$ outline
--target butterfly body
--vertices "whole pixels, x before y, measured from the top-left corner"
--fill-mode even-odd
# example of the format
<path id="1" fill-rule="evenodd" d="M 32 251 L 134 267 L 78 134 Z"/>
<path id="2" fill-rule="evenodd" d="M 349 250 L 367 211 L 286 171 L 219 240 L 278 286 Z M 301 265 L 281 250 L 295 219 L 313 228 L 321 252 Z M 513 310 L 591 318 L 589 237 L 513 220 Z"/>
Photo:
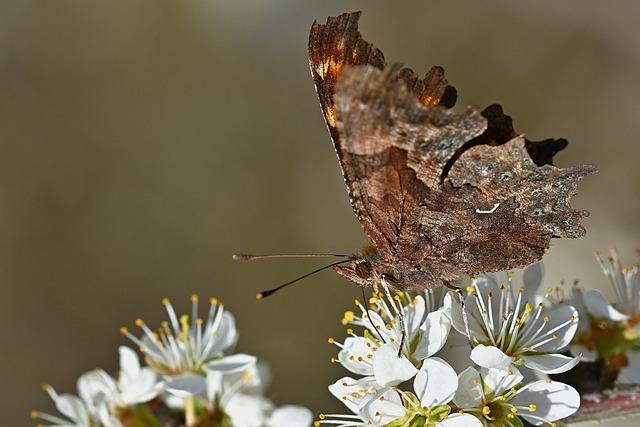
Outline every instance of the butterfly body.
<path id="1" fill-rule="evenodd" d="M 351 260 L 332 268 L 361 287 L 375 285 L 383 277 L 393 287 L 401 290 L 431 288 L 454 280 L 461 275 L 523 267 L 540 259 L 548 247 L 551 237 L 578 238 L 586 232 L 579 222 L 589 212 L 572 209 L 568 203 L 579 179 L 596 171 L 595 167 L 586 165 L 559 169 L 551 164 L 553 155 L 566 146 L 566 141 L 551 139 L 534 143 L 515 133 L 509 119 L 496 104 L 481 111 L 471 106 L 461 113 L 451 111 L 457 92 L 446 80 L 442 68 L 434 66 L 421 81 L 412 70 L 397 64 L 387 65 L 381 52 L 363 39 L 356 27 L 360 12 L 328 19 L 326 24 L 313 24 L 309 44 L 310 67 L 322 108 L 341 166 L 354 212 L 371 241 Z"/>

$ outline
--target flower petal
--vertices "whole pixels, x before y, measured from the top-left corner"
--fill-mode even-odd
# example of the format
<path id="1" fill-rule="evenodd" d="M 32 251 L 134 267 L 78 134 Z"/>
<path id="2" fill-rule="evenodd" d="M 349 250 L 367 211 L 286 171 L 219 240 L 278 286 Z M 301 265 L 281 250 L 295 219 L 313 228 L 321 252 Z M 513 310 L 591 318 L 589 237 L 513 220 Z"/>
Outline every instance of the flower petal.
<path id="1" fill-rule="evenodd" d="M 562 350 L 569 345 L 575 334 L 578 327 L 579 317 L 578 312 L 572 305 L 562 305 L 544 312 L 546 320 L 543 331 L 552 331 L 553 338 L 546 343 L 535 348 L 535 351 L 542 352 L 554 352 Z"/>
<path id="2" fill-rule="evenodd" d="M 474 416 L 469 414 L 464 414 L 456 413 L 450 415 L 445 419 L 437 423 L 436 422 L 436 426 L 449 427 L 482 427 L 483 425 L 479 419 Z"/>
<path id="3" fill-rule="evenodd" d="M 375 353 L 373 359 L 373 369 L 375 378 L 379 385 L 383 387 L 392 385 L 396 385 L 413 377 L 418 371 L 412 363 L 404 356 L 398 357 L 398 348 L 390 342 L 381 346 Z"/>
<path id="4" fill-rule="evenodd" d="M 580 360 L 584 362 L 594 362 L 597 360 L 598 354 L 596 349 L 591 350 L 581 345 L 571 345 L 570 348 L 570 353 L 574 356 L 580 357 Z"/>
<path id="5" fill-rule="evenodd" d="M 353 373 L 366 376 L 373 374 L 372 359 L 373 350 L 370 346 L 372 342 L 371 340 L 363 337 L 349 337 L 345 339 L 342 348 L 338 354 L 338 361 L 347 369 Z"/>
<path id="6" fill-rule="evenodd" d="M 352 412 L 357 413 L 362 397 L 370 393 L 374 393 L 378 389 L 378 385 L 373 377 L 367 377 L 356 380 L 349 377 L 343 377 L 328 387 L 330 392 L 351 410 Z"/>
<path id="7" fill-rule="evenodd" d="M 507 370 L 516 358 L 507 355 L 498 348 L 493 346 L 487 346 L 479 343 L 471 352 L 470 359 L 481 367 Z"/>
<path id="8" fill-rule="evenodd" d="M 310 426 L 313 420 L 313 413 L 308 409 L 304 407 L 293 405 L 283 405 L 274 410 L 267 422 L 267 427 L 305 427 Z"/>
<path id="9" fill-rule="evenodd" d="M 560 354 L 541 354 L 539 355 L 522 356 L 522 360 L 524 361 L 524 365 L 531 369 L 534 369 L 546 374 L 555 374 L 567 371 L 573 368 L 581 360 L 581 356 L 571 357 Z"/>
<path id="10" fill-rule="evenodd" d="M 207 363 L 203 368 L 207 371 L 218 371 L 224 373 L 233 373 L 242 371 L 256 364 L 257 358 L 252 355 L 239 353 L 237 354 L 229 355 Z"/>
<path id="11" fill-rule="evenodd" d="M 366 395 L 362 399 L 358 412 L 362 418 L 376 426 L 386 425 L 392 421 L 405 416 L 406 410 L 402 404 L 402 400 L 398 393 L 390 387 L 379 389 L 376 393 Z"/>
<path id="12" fill-rule="evenodd" d="M 582 292 L 585 306 L 589 313 L 596 317 L 602 317 L 610 319 L 614 321 L 620 321 L 627 320 L 628 316 L 620 312 L 611 306 L 604 297 L 601 292 L 595 289 L 590 289 Z"/>
<path id="13" fill-rule="evenodd" d="M 205 378 L 201 375 L 189 372 L 183 374 L 172 376 L 166 378 L 166 391 L 177 397 L 183 398 L 200 394 L 205 391 Z"/>
<path id="14" fill-rule="evenodd" d="M 628 366 L 622 369 L 619 374 L 618 379 L 619 383 L 632 383 L 636 384 L 640 383 L 640 351 L 627 352 Z"/>
<path id="15" fill-rule="evenodd" d="M 530 422 L 537 425 L 541 424 L 541 418 L 549 423 L 567 417 L 576 412 L 580 405 L 580 395 L 573 387 L 559 382 L 545 380 L 541 380 L 529 384 L 521 389 L 513 398 L 511 402 L 513 405 L 523 407 L 535 409 L 530 411 L 530 416 L 527 411 L 522 410 L 518 412 L 518 415 Z"/>
<path id="16" fill-rule="evenodd" d="M 446 311 L 439 309 L 439 310 L 429 313 L 426 319 L 420 328 L 421 334 L 420 340 L 413 355 L 416 359 L 421 360 L 431 356 L 440 350 L 446 342 L 451 328 L 451 321 L 449 315 Z"/>
<path id="17" fill-rule="evenodd" d="M 469 367 L 458 375 L 458 388 L 452 402 L 459 408 L 471 408 L 480 406 L 482 404 L 484 396 L 480 375 L 476 369 L 472 367 Z"/>
<path id="18" fill-rule="evenodd" d="M 448 363 L 441 359 L 436 357 L 432 357 L 424 361 L 414 380 L 414 390 L 422 406 L 429 407 L 446 404 L 451 401 L 455 394 L 458 387 L 458 378 L 456 373 Z"/>

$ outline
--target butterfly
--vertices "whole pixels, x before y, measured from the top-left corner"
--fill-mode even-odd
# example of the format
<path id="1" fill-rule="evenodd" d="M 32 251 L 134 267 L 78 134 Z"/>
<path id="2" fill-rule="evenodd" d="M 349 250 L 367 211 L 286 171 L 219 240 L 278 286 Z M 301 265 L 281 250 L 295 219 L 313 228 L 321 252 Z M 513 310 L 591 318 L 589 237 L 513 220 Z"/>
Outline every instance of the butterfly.
<path id="1" fill-rule="evenodd" d="M 353 209 L 370 241 L 353 257 L 331 268 L 359 286 L 375 286 L 383 277 L 392 288 L 400 291 L 435 288 L 465 275 L 523 267 L 540 259 L 549 247 L 551 238 L 578 238 L 586 233 L 580 222 L 589 212 L 570 208 L 569 199 L 575 194 L 578 180 L 597 171 L 591 164 L 560 169 L 552 165 L 553 156 L 568 145 L 564 138 L 532 142 L 513 130 L 512 122 L 499 105 L 492 105 L 481 111 L 472 106 L 460 113 L 452 111 L 458 92 L 446 81 L 442 67 L 433 67 L 422 80 L 410 69 L 398 64 L 387 65 L 383 53 L 361 37 L 357 27 L 361 11 L 328 18 L 325 24 L 313 23 L 309 39 L 309 65 L 326 123 L 339 160 Z"/>

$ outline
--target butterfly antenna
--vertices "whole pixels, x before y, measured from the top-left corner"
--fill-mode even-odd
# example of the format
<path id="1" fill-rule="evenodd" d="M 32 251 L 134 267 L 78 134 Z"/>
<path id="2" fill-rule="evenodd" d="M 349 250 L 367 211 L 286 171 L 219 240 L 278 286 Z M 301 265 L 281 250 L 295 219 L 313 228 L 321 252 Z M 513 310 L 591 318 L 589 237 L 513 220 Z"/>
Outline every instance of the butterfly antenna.
<path id="1" fill-rule="evenodd" d="M 333 266 L 341 264 L 350 260 L 350 259 L 343 260 L 326 265 L 290 281 L 276 287 L 272 289 L 260 292 L 255 297 L 260 300 L 265 298 L 273 294 L 277 291 L 283 288 L 299 281 L 314 274 L 324 270 Z"/>
<path id="2" fill-rule="evenodd" d="M 347 255 L 339 254 L 265 254 L 258 255 L 252 254 L 234 254 L 232 257 L 233 260 L 238 261 L 250 261 L 259 259 L 280 258 L 305 258 L 328 257 L 336 257 L 347 258 L 351 259 L 351 257 Z"/>

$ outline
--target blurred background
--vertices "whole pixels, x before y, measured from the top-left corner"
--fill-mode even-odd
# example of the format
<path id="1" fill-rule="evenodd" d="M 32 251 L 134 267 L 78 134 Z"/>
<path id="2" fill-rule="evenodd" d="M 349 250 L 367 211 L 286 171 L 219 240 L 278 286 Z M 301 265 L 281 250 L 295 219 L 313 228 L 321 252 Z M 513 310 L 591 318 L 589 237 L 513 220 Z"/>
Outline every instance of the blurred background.
<path id="1" fill-rule="evenodd" d="M 584 286 L 599 286 L 612 295 L 592 253 L 617 246 L 625 263 L 632 264 L 640 243 L 638 158 L 640 79 L 640 3 L 591 0 L 516 2 L 505 0 L 432 2 L 255 0 L 178 2 L 117 0 L 111 2 L 4 0 L 0 20 L 0 323 L 4 340 L 0 368 L 0 412 L 5 426 L 33 425 L 30 410 L 56 411 L 40 385 L 50 383 L 60 392 L 74 392 L 78 375 L 97 366 L 115 374 L 118 344 L 130 344 L 118 331 L 124 325 L 135 331 L 134 320 L 140 316 L 153 328 L 166 318 L 160 299 L 168 296 L 180 312 L 189 311 L 191 294 L 218 297 L 235 316 L 241 334 L 238 349 L 269 361 L 275 378 L 269 394 L 277 403 L 308 405 L 315 413 L 346 411 L 325 389 L 346 372 L 328 360 L 338 349 L 326 343 L 328 337 L 345 338 L 340 319 L 361 290 L 327 270 L 265 301 L 255 301 L 254 294 L 322 266 L 325 260 L 276 260 L 239 264 L 230 260 L 233 252 L 351 253 L 366 240 L 351 208 L 308 69 L 306 52 L 308 31 L 313 20 L 362 8 L 360 31 L 392 60 L 404 61 L 421 74 L 434 64 L 442 65 L 459 94 L 458 111 L 470 103 L 483 107 L 498 101 L 514 119 L 515 129 L 534 139 L 567 137 L 570 146 L 555 158 L 559 167 L 594 162 L 601 172 L 582 181 L 573 206 L 592 212 L 584 222 L 589 235 L 577 241 L 556 241 L 545 257 L 547 286 L 579 278 Z"/>

